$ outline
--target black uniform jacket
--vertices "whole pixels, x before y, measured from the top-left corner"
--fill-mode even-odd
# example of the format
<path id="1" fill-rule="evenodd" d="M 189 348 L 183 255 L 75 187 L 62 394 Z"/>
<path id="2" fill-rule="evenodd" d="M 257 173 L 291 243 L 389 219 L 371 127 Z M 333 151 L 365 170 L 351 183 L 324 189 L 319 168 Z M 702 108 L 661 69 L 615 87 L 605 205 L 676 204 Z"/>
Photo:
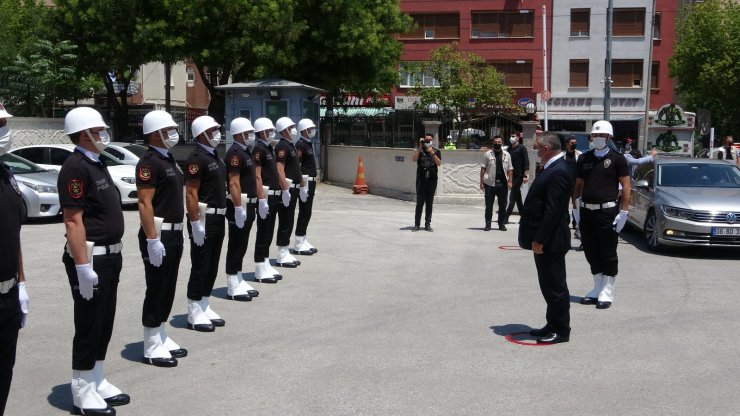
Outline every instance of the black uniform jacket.
<path id="1" fill-rule="evenodd" d="M 565 252 L 571 249 L 569 225 L 569 201 L 574 184 L 574 179 L 572 171 L 567 162 L 561 157 L 545 169 L 536 177 L 529 190 L 523 208 L 518 236 L 520 248 L 531 249 L 532 241 L 543 243 L 545 252 Z"/>

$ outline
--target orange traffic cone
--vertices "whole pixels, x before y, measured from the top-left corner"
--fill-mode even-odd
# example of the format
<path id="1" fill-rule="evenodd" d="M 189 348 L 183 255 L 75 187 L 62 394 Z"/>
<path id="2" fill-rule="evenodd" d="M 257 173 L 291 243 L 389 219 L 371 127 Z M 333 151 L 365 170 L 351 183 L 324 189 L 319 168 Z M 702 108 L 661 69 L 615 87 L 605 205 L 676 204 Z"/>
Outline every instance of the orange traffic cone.
<path id="1" fill-rule="evenodd" d="M 365 182 L 363 162 L 361 155 L 358 158 L 358 165 L 356 179 L 355 183 L 352 188 L 354 194 L 368 194 L 368 188 Z"/>

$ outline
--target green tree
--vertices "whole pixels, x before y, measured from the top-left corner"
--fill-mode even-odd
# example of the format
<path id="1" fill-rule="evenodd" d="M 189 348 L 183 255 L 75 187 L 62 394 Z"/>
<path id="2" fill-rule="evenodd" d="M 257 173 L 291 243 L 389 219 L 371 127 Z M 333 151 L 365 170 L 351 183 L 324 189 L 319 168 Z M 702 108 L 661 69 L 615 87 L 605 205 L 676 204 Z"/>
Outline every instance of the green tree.
<path id="1" fill-rule="evenodd" d="M 688 5 L 681 10 L 676 30 L 677 38 L 673 54 L 669 62 L 670 76 L 678 79 L 676 90 L 686 108 L 694 111 L 700 108 L 711 110 L 713 123 L 720 135 L 740 133 L 740 53 L 740 3 L 730 0 L 707 0 L 706 2 Z"/>
<path id="2" fill-rule="evenodd" d="M 433 103 L 439 105 L 445 115 L 460 120 L 457 131 L 468 126 L 470 121 L 482 116 L 490 115 L 496 112 L 506 112 L 514 109 L 514 91 L 504 84 L 504 76 L 492 66 L 487 64 L 483 58 L 471 52 L 460 51 L 456 43 L 440 46 L 431 52 L 430 61 L 409 65 L 404 69 L 415 76 L 415 84 L 410 93 L 421 97 L 418 107 L 424 108 Z M 431 76 L 439 83 L 433 87 L 423 85 L 423 74 Z"/>

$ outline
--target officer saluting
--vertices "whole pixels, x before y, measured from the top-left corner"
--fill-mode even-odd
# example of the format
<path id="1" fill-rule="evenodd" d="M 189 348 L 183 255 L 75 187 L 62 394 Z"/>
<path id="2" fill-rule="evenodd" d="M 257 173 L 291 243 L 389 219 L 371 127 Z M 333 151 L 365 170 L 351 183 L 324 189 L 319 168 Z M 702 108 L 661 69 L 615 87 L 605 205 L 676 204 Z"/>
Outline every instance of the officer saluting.
<path id="1" fill-rule="evenodd" d="M 121 241 L 124 231 L 124 221 L 117 190 L 106 168 L 99 159 L 100 154 L 110 141 L 107 126 L 98 112 L 92 108 L 81 107 L 71 110 L 65 117 L 64 131 L 76 146 L 75 151 L 63 162 L 58 179 L 58 187 L 67 241 L 62 259 L 68 276 L 74 303 L 74 315 L 75 333 L 73 341 L 71 390 L 74 404 L 73 413 L 91 415 L 114 415 L 116 411 L 109 406 L 129 404 L 130 397 L 105 380 L 103 364 L 113 328 L 120 271 L 122 267 Z"/>
<path id="2" fill-rule="evenodd" d="M 239 117 L 231 121 L 230 130 L 234 141 L 224 157 L 228 173 L 228 187 L 230 198 L 228 203 L 226 216 L 228 221 L 229 239 L 226 258 L 227 295 L 230 300 L 247 301 L 259 295 L 258 291 L 242 279 L 242 266 L 248 243 L 249 235 L 257 214 L 257 190 L 254 164 L 251 153 L 247 146 L 253 143 L 255 138 L 254 129 L 249 119 Z"/>
<path id="3" fill-rule="evenodd" d="M 281 193 L 274 152 L 269 143 L 275 138 L 275 127 L 269 118 L 259 118 L 254 123 L 254 128 L 258 139 L 255 144 L 252 153 L 255 164 L 256 190 L 258 198 L 258 207 L 257 230 L 254 256 L 255 266 L 255 279 L 260 282 L 274 283 L 283 278 L 269 263 L 269 248 L 273 240 L 275 220 L 278 208 L 278 197 Z"/>
<path id="4" fill-rule="evenodd" d="M 316 127 L 312 120 L 308 119 L 303 119 L 299 121 L 297 128 L 300 134 L 300 138 L 295 146 L 303 177 L 305 183 L 301 189 L 301 193 L 306 188 L 306 198 L 300 198 L 298 219 L 296 225 L 294 253 L 302 255 L 311 255 L 316 253 L 317 249 L 312 246 L 308 241 L 306 234 L 308 225 L 312 214 L 312 206 L 315 193 L 317 172 L 316 161 L 314 156 L 313 145 L 311 139 L 316 135 Z"/>
<path id="5" fill-rule="evenodd" d="M 215 282 L 225 230 L 224 218 L 226 210 L 226 168 L 214 149 L 221 142 L 220 126 L 211 116 L 202 116 L 195 119 L 192 124 L 192 134 L 198 143 L 187 160 L 186 183 L 186 206 L 189 219 L 188 230 L 190 234 L 191 248 L 190 254 L 192 266 L 187 290 L 188 306 L 188 328 L 203 332 L 213 332 L 216 326 L 224 326 L 225 322 L 209 306 L 209 298 Z"/>
<path id="6" fill-rule="evenodd" d="M 162 367 L 173 367 L 177 365 L 177 358 L 187 357 L 187 350 L 183 349 L 166 335 L 166 324 L 171 311 L 175 295 L 179 266 L 184 247 L 183 236 L 184 200 L 183 192 L 184 175 L 168 150 L 179 142 L 178 126 L 168 112 L 156 110 L 146 114 L 143 120 L 143 134 L 148 137 L 149 148 L 136 165 L 138 202 L 141 227 L 138 235 L 140 251 L 143 259 L 147 289 L 145 295 L 142 314 L 142 321 L 144 332 L 144 363 Z"/>
<path id="7" fill-rule="evenodd" d="M 0 348 L 0 415 L 4 414 L 11 383 L 16 354 L 16 349 L 19 329 L 25 325 L 29 300 L 25 285 L 25 276 L 23 270 L 20 240 L 21 220 L 23 205 L 20 189 L 10 169 L 4 162 L 0 161 L 0 228 L 0 233 L 3 237 L 0 241 L 0 250 L 4 253 L 0 257 L 0 325 Z M 0 102 L 0 155 L 7 153 L 12 144 L 11 131 L 7 124 L 7 118 L 12 117 Z"/>
<path id="8" fill-rule="evenodd" d="M 275 145 L 275 150 L 280 187 L 282 191 L 282 204 L 278 206 L 278 216 L 279 222 L 276 243 L 278 250 L 276 266 L 294 268 L 300 265 L 299 261 L 291 255 L 288 248 L 293 230 L 296 203 L 298 196 L 305 202 L 307 195 L 307 188 L 303 187 L 301 168 L 297 156 L 296 148 L 292 141 L 298 139 L 298 132 L 292 120 L 288 117 L 282 117 L 277 120 L 276 127 L 281 140 Z"/>

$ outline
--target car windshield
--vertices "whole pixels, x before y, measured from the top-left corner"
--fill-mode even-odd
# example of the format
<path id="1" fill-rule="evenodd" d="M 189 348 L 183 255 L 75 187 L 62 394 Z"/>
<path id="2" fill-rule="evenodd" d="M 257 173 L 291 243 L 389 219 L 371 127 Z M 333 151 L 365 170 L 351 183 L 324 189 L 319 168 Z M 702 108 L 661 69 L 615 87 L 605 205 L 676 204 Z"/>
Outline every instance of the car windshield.
<path id="1" fill-rule="evenodd" d="M 134 154 L 138 157 L 141 158 L 148 148 L 144 146 L 136 144 L 132 144 L 124 147 L 127 151 L 128 150 Z"/>
<path id="2" fill-rule="evenodd" d="M 734 166 L 727 164 L 691 163 L 671 163 L 660 165 L 659 168 L 658 185 L 672 187 L 709 187 L 732 188 L 740 188 L 740 169 Z"/>
<path id="3" fill-rule="evenodd" d="M 47 171 L 47 170 L 27 160 L 15 155 L 10 153 L 7 153 L 1 156 L 0 155 L 0 160 L 9 166 L 10 170 L 13 174 L 23 174 L 43 172 Z"/>
<path id="4" fill-rule="evenodd" d="M 103 159 L 106 166 L 115 166 L 124 165 L 119 160 L 111 155 L 104 151 L 100 153 L 100 157 Z"/>

